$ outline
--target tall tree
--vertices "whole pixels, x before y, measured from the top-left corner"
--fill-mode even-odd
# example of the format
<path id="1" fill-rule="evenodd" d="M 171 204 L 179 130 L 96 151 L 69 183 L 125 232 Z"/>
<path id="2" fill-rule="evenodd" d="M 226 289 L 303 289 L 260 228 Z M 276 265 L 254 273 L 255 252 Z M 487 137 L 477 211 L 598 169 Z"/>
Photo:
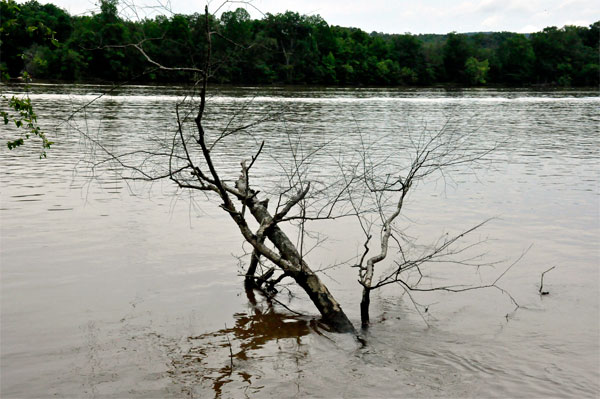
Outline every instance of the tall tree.
<path id="1" fill-rule="evenodd" d="M 503 82 L 515 85 L 521 85 L 531 81 L 535 60 L 535 55 L 530 41 L 523 35 L 515 34 L 503 42 L 499 47 L 497 51 L 497 55 L 499 70 L 499 74 L 502 78 Z"/>
<path id="2" fill-rule="evenodd" d="M 449 34 L 443 48 L 443 61 L 446 80 L 450 82 L 460 82 L 464 81 L 464 67 L 467 60 L 473 53 L 465 35 L 454 33 Z"/>

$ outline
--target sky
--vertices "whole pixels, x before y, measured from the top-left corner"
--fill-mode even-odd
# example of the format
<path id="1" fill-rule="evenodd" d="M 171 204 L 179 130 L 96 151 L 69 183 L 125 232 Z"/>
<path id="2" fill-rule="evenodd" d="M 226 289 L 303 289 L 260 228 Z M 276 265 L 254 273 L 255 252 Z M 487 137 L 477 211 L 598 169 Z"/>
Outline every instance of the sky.
<path id="1" fill-rule="evenodd" d="M 225 4 L 219 0 L 211 0 L 209 4 L 209 11 L 213 12 L 222 6 L 216 14 L 220 17 L 221 11 L 234 10 L 239 7 L 246 8 L 254 18 L 262 18 L 261 13 L 279 13 L 288 10 L 310 15 L 318 14 L 331 25 L 360 28 L 369 33 L 373 31 L 388 33 L 429 33 L 507 31 L 523 33 L 537 32 L 548 26 L 580 25 L 587 26 L 600 19 L 600 0 L 483 0 L 479 1 L 459 0 L 272 0 L 252 0 L 250 5 L 247 1 L 239 2 L 232 1 Z M 120 0 L 121 7 L 126 4 L 134 4 L 139 15 L 156 15 L 157 10 L 169 9 L 173 12 L 187 14 L 202 11 L 207 1 L 199 0 Z M 66 10 L 74 16 L 99 9 L 95 0 L 37 0 L 41 3 L 52 3 Z M 131 8 L 122 8 L 124 14 L 132 15 Z"/>

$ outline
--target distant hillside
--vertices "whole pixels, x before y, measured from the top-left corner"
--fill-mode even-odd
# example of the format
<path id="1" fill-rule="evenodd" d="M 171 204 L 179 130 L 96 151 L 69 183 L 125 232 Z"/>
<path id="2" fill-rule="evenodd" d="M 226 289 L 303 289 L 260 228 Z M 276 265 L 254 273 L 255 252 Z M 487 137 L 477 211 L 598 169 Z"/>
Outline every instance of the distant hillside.
<path id="1" fill-rule="evenodd" d="M 212 45 L 213 59 L 219 61 L 214 70 L 214 80 L 220 83 L 243 84 L 290 84 L 411 86 L 448 84 L 461 85 L 531 85 L 598 86 L 600 73 L 598 63 L 599 21 L 587 27 L 567 26 L 560 28 L 551 27 L 528 35 L 505 32 L 486 32 L 435 34 L 369 34 L 359 29 L 328 25 L 321 17 L 288 12 L 276 15 L 268 14 L 263 19 L 252 19 L 243 8 L 221 14 L 221 18 L 210 17 L 209 23 L 215 33 Z M 125 21 L 119 17 L 117 0 L 100 0 L 100 13 L 87 16 L 73 16 L 51 4 L 42 5 L 35 1 L 19 4 L 12 0 L 2 0 L 0 4 L 2 53 L 0 64 L 3 80 L 26 73 L 35 79 L 68 81 L 155 82 L 184 82 L 194 79 L 194 74 L 184 70 L 166 71 L 147 61 L 147 57 L 159 64 L 170 67 L 199 67 L 206 51 L 205 17 L 201 14 L 162 16 L 136 21 Z M 127 44 L 139 44 L 136 48 Z"/>

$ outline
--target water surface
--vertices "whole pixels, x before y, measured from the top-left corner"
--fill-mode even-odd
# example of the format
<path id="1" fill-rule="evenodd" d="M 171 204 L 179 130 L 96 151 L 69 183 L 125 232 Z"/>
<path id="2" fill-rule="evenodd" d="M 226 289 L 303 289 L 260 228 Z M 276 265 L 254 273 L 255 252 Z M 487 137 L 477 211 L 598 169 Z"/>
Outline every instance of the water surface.
<path id="1" fill-rule="evenodd" d="M 363 346 L 351 337 L 328 333 L 316 322 L 314 309 L 305 297 L 280 297 L 297 315 L 258 296 L 254 304 L 244 293 L 237 257 L 245 251 L 238 231 L 216 204 L 175 189 L 168 181 L 149 184 L 122 181 L 120 169 L 109 166 L 91 170 L 88 165 L 103 158 L 102 152 L 81 137 L 78 129 L 113 150 L 146 148 L 155 138 L 170 138 L 175 129 L 174 106 L 187 89 L 176 87 L 124 87 L 103 95 L 108 87 L 86 85 L 35 85 L 29 90 L 41 124 L 57 144 L 48 153 L 48 160 L 39 160 L 39 149 L 29 146 L 12 151 L 1 148 L 1 397 L 401 397 L 598 397 L 600 375 L 599 274 L 600 258 L 600 118 L 597 91 L 319 89 L 261 88 L 215 88 L 209 101 L 209 126 L 216 127 L 243 106 L 249 119 L 273 110 L 284 110 L 285 123 L 268 122 L 256 131 L 256 139 L 266 138 L 266 157 L 256 165 L 264 185 L 274 184 L 280 179 L 272 159 L 290 160 L 289 131 L 301 139 L 306 152 L 329 140 L 339 149 L 356 150 L 362 137 L 380 141 L 373 157 L 384 157 L 401 146 L 407 131 L 438 127 L 450 120 L 459 128 L 468 129 L 482 146 L 503 143 L 487 162 L 471 171 L 455 170 L 446 180 L 437 178 L 413 191 L 400 224 L 426 244 L 445 232 L 458 232 L 490 217 L 497 217 L 474 238 L 489 238 L 486 248 L 489 258 L 513 261 L 533 243 L 531 250 L 501 281 L 521 306 L 517 311 L 507 296 L 494 289 L 457 294 L 438 292 L 405 294 L 398 286 L 378 292 L 372 300 L 373 324 Z M 312 225 L 330 238 L 309 256 L 310 264 L 319 269 L 353 256 L 361 249 L 360 230 L 352 220 Z M 355 324 L 359 322 L 359 288 L 354 270 L 342 266 L 322 276 Z M 464 283 L 488 283 L 504 270 L 500 266 L 481 270 L 441 268 L 425 280 L 425 286 Z M 220 167 L 231 167 L 252 154 L 256 140 L 240 136 L 220 152 Z M 309 171 L 320 180 L 338 174 L 333 156 L 318 156 Z M 543 280 L 548 296 L 538 295 L 541 273 L 555 265 Z M 4 93 L 20 92 L 18 87 L 3 86 Z"/>

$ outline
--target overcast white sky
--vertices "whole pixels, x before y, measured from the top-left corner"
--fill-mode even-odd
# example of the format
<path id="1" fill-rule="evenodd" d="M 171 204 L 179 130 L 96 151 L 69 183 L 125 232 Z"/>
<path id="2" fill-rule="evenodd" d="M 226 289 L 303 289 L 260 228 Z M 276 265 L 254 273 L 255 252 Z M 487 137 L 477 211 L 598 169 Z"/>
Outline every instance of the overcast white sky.
<path id="1" fill-rule="evenodd" d="M 252 4 L 263 13 L 277 13 L 289 10 L 305 14 L 319 14 L 331 25 L 336 25 L 358 27 L 368 32 L 375 31 L 389 33 L 435 33 L 489 31 L 509 31 L 525 33 L 538 31 L 548 26 L 580 25 L 586 26 L 600 19 L 600 0 L 483 0 L 479 1 L 459 0 L 293 0 L 253 0 Z M 174 12 L 188 14 L 202 11 L 206 0 L 134 0 L 141 13 L 151 13 L 150 9 L 143 9 L 143 5 L 167 5 Z M 72 14 L 82 14 L 98 8 L 95 0 L 40 0 L 41 3 L 49 2 L 65 9 Z M 226 6 L 223 10 L 245 7 L 255 19 L 262 17 L 253 7 L 234 3 Z M 209 3 L 209 9 L 215 10 L 222 2 L 214 0 Z M 121 0 L 120 3 L 131 3 L 131 0 Z"/>

